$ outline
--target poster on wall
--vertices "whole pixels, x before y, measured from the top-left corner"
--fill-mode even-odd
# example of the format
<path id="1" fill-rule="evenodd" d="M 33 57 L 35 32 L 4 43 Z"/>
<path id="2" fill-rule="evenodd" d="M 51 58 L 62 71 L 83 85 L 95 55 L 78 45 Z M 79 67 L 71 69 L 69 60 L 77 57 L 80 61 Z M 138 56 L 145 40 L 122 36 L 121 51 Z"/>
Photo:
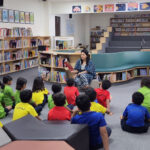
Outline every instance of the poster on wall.
<path id="1" fill-rule="evenodd" d="M 8 9 L 3 9 L 2 15 L 3 21 L 4 22 L 8 22 Z"/>
<path id="2" fill-rule="evenodd" d="M 25 23 L 25 13 L 21 11 L 20 14 L 20 23 Z"/>
<path id="3" fill-rule="evenodd" d="M 19 18 L 20 20 L 19 15 L 19 11 L 15 10 L 14 13 L 14 19 L 15 23 L 19 23 L 20 22 Z"/>
<path id="4" fill-rule="evenodd" d="M 2 22 L 2 9 L 0 9 L 0 22 Z"/>
<path id="5" fill-rule="evenodd" d="M 105 7 L 104 11 L 105 9 L 105 12 L 114 12 L 114 4 L 106 4 Z"/>
<path id="6" fill-rule="evenodd" d="M 99 13 L 103 12 L 103 5 L 94 5 L 94 11 L 95 13 Z"/>
<path id="7" fill-rule="evenodd" d="M 116 11 L 119 12 L 126 11 L 126 4 L 116 4 Z"/>
<path id="8" fill-rule="evenodd" d="M 14 22 L 14 10 L 9 10 L 9 22 L 12 23 Z"/>
<path id="9" fill-rule="evenodd" d="M 66 21 L 66 27 L 67 35 L 72 35 L 73 37 L 74 33 L 74 24 L 72 19 L 70 19 Z"/>
<path id="10" fill-rule="evenodd" d="M 128 3 L 128 11 L 138 11 L 138 3 Z"/>
<path id="11" fill-rule="evenodd" d="M 150 2 L 146 2 L 148 3 L 140 3 L 140 10 L 143 10 L 141 11 L 146 10 L 144 11 L 150 10 Z"/>
<path id="12" fill-rule="evenodd" d="M 80 5 L 78 6 L 72 6 L 72 13 L 81 13 L 81 6 Z"/>
<path id="13" fill-rule="evenodd" d="M 25 12 L 25 23 L 28 24 L 30 23 L 30 16 L 29 12 Z"/>
<path id="14" fill-rule="evenodd" d="M 30 23 L 33 24 L 34 24 L 34 13 L 32 12 L 30 12 Z"/>
<path id="15" fill-rule="evenodd" d="M 91 7 L 89 6 L 85 6 L 85 13 L 90 13 L 91 11 Z"/>

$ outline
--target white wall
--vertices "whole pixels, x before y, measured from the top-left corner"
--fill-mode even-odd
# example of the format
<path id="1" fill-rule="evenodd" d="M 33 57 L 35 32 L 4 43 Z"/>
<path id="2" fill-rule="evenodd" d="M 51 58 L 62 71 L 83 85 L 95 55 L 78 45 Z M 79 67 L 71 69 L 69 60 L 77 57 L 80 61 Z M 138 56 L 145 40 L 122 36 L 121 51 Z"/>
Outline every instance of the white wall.
<path id="1" fill-rule="evenodd" d="M 33 32 L 34 37 L 35 36 L 39 35 L 44 36 L 49 35 L 49 21 L 48 10 L 49 8 L 47 2 L 43 2 L 42 0 L 4 0 L 4 8 L 9 9 L 18 10 L 28 12 L 34 12 L 34 20 L 35 20 L 33 25 L 31 24 L 24 24 L 6 23 L 0 23 L 0 27 L 3 28 L 3 27 L 5 28 L 22 27 L 31 27 Z"/>

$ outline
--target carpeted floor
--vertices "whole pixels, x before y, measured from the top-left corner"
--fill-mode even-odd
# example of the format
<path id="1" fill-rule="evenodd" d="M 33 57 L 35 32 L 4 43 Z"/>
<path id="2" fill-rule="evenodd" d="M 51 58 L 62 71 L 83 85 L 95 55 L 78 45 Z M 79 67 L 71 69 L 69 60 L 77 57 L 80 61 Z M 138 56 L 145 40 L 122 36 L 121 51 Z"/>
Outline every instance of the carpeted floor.
<path id="1" fill-rule="evenodd" d="M 129 82 L 118 84 L 113 85 L 109 90 L 112 96 L 111 109 L 112 112 L 114 113 L 113 116 L 106 115 L 105 114 L 107 123 L 112 129 L 112 134 L 110 138 L 110 150 L 149 150 L 149 147 L 150 129 L 148 133 L 144 134 L 132 134 L 125 132 L 122 131 L 120 127 L 120 115 L 122 115 L 122 113 L 127 105 L 131 102 L 131 97 L 133 92 L 137 91 L 140 86 L 140 79 L 136 79 L 138 80 L 133 80 Z M 10 75 L 13 77 L 13 83 L 12 87 L 13 87 L 15 91 L 16 79 L 19 77 L 24 77 L 28 80 L 27 87 L 27 88 L 32 89 L 33 80 L 38 74 L 37 68 L 36 68 L 16 73 Z M 12 115 L 13 111 L 11 111 L 7 118 L 3 119 L 0 120 L 3 124 L 10 122 L 12 118 Z M 46 119 L 47 117 L 48 112 L 48 108 L 46 105 L 44 109 L 42 112 L 40 117 L 43 119 Z M 49 83 L 45 83 L 46 88 L 51 92 L 51 84 Z M 2 77 L 0 77 L 0 80 L 2 80 Z"/>

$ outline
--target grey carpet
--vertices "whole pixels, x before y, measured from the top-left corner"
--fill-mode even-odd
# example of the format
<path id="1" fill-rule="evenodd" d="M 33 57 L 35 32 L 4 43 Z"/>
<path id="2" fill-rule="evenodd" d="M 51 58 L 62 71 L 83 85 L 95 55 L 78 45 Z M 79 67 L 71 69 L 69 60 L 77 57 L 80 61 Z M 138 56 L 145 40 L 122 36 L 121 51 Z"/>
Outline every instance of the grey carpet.
<path id="1" fill-rule="evenodd" d="M 106 119 L 107 123 L 112 129 L 112 134 L 110 138 L 110 150 L 149 150 L 150 129 L 148 133 L 144 134 L 133 134 L 127 133 L 122 131 L 120 127 L 120 115 L 122 115 L 122 113 L 127 105 L 131 102 L 131 97 L 133 92 L 137 91 L 140 86 L 140 79 L 136 79 L 138 80 L 133 80 L 129 82 L 118 84 L 113 85 L 110 89 L 110 92 L 112 96 L 111 107 L 111 111 L 114 113 L 113 116 L 106 115 Z M 13 84 L 12 86 L 15 90 L 15 87 L 16 79 L 21 76 L 24 77 L 28 79 L 27 88 L 31 89 L 32 88 L 33 80 L 38 74 L 37 68 L 33 69 L 32 69 L 16 73 L 10 75 L 13 77 Z M 43 119 L 46 119 L 47 117 L 48 112 L 48 108 L 46 105 L 44 109 L 42 112 L 40 117 Z M 4 124 L 11 121 L 13 111 L 11 111 L 11 112 L 7 118 L 3 119 L 0 120 Z M 49 83 L 45 83 L 46 89 L 47 87 L 50 92 L 51 90 L 51 84 Z M 3 77 L 0 77 L 0 81 L 2 78 Z"/>

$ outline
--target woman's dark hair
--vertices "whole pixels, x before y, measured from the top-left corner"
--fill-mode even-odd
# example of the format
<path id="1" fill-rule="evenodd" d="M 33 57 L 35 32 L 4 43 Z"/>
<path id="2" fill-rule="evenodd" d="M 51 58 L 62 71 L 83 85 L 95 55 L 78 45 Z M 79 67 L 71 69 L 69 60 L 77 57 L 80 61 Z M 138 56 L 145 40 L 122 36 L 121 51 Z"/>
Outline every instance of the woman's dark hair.
<path id="1" fill-rule="evenodd" d="M 42 77 L 36 77 L 34 80 L 33 85 L 32 92 L 36 92 L 41 91 L 45 89 L 44 84 Z"/>
<path id="2" fill-rule="evenodd" d="M 21 90 L 24 85 L 27 84 L 27 80 L 24 78 L 20 77 L 17 79 L 16 86 L 16 90 Z"/>
<path id="3" fill-rule="evenodd" d="M 144 77 L 143 79 L 142 77 L 141 86 L 141 87 L 145 86 L 149 88 L 150 88 L 150 77 Z"/>
<path id="4" fill-rule="evenodd" d="M 86 66 L 89 62 L 90 58 L 89 52 L 85 49 L 84 48 L 81 52 L 81 53 L 85 53 L 87 57 L 86 60 Z M 81 58 L 81 64 L 83 64 L 83 60 Z"/>

